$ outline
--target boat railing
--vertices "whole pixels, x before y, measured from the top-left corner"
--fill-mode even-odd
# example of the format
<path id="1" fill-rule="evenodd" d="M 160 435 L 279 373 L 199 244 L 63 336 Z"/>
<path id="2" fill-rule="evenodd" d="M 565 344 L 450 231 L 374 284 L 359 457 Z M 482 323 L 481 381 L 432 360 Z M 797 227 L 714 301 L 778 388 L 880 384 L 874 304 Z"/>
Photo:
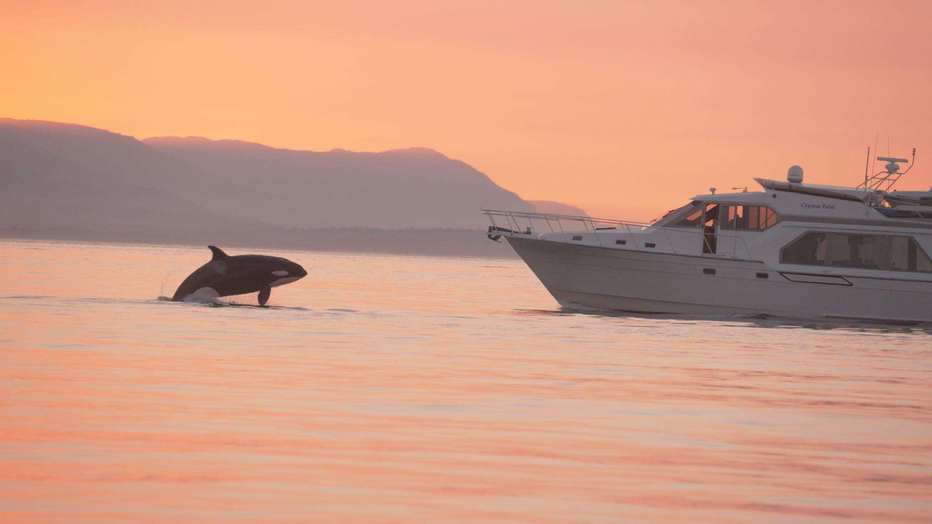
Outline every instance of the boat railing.
<path id="1" fill-rule="evenodd" d="M 685 235 L 700 235 L 701 243 L 692 244 L 693 248 L 704 246 L 701 255 L 714 258 L 753 260 L 744 238 L 736 234 L 728 235 L 729 232 L 719 232 L 716 236 L 718 241 L 724 238 L 735 240 L 730 253 L 716 253 L 709 241 L 709 237 L 702 228 L 675 228 L 648 223 L 549 213 L 509 211 L 486 209 L 480 209 L 489 219 L 492 225 L 489 231 L 490 238 L 495 232 L 516 235 L 528 235 L 538 239 L 542 233 L 560 234 L 558 241 L 552 237 L 547 240 L 570 244 L 574 233 L 586 232 L 592 233 L 599 247 L 608 248 L 619 248 L 614 244 L 605 245 L 600 235 L 610 231 L 623 232 L 632 239 L 631 247 L 625 244 L 626 248 L 638 251 L 645 251 L 635 239 L 634 234 L 647 234 L 658 231 L 663 237 L 672 254 L 696 256 L 694 249 L 687 253 L 682 252 L 670 238 L 671 233 L 678 236 Z M 564 224 L 582 224 L 584 230 L 564 228 Z"/>
<path id="2" fill-rule="evenodd" d="M 888 218 L 895 219 L 916 220 L 927 223 L 932 223 L 932 207 L 920 210 L 903 207 L 892 207 L 874 206 L 874 209 Z"/>

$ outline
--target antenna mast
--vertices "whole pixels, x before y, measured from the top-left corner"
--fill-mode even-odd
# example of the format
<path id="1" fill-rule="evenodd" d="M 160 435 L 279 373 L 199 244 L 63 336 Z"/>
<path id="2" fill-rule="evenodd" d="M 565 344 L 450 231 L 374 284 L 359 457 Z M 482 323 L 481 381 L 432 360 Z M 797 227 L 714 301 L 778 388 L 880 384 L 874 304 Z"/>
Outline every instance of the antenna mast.
<path id="1" fill-rule="evenodd" d="M 888 163 L 883 167 L 887 170 L 879 172 L 868 178 L 866 177 L 864 183 L 857 187 L 873 191 L 889 192 L 895 183 L 904 175 L 910 171 L 915 164 L 916 148 L 912 149 L 912 159 L 911 164 L 909 159 L 888 157 L 876 157 L 876 160 Z M 902 172 L 899 172 L 901 163 L 910 163 L 909 168 Z"/>
<path id="2" fill-rule="evenodd" d="M 871 157 L 871 149 L 869 145 L 867 152 L 867 156 L 865 168 L 864 179 L 864 187 L 867 187 L 869 174 L 869 168 Z"/>

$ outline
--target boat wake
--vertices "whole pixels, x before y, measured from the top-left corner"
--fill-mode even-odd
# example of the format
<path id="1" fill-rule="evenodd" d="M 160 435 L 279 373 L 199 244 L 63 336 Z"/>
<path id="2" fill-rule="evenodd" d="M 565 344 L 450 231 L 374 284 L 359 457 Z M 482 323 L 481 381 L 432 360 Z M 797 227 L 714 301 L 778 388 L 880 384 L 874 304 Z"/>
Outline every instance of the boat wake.
<path id="1" fill-rule="evenodd" d="M 263 305 L 259 305 L 255 298 L 255 294 L 250 295 L 244 295 L 220 298 L 201 298 L 175 302 L 170 297 L 162 295 L 158 296 L 156 301 L 176 304 L 211 307 L 216 308 L 247 308 L 277 310 L 309 311 L 307 308 L 293 306 Z"/>

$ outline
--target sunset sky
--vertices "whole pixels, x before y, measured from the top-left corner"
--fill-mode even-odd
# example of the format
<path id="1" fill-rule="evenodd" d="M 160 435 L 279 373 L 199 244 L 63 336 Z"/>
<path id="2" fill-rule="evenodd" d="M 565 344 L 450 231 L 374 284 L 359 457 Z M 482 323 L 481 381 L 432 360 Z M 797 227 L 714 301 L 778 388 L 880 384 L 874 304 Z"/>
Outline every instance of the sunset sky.
<path id="1" fill-rule="evenodd" d="M 783 178 L 789 165 L 801 164 L 810 183 L 853 184 L 863 177 L 866 150 L 879 136 L 880 152 L 903 156 L 918 147 L 918 164 L 901 189 L 928 189 L 932 184 L 932 1 L 870 2 L 529 1 L 257 2 L 0 1 L 0 116 L 80 123 L 138 137 L 185 135 L 240 139 L 293 149 L 375 151 L 421 145 L 467 162 L 525 198 L 559 200 L 581 206 L 594 215 L 648 220 L 714 185 L 721 190 L 750 185 L 754 176 Z"/>

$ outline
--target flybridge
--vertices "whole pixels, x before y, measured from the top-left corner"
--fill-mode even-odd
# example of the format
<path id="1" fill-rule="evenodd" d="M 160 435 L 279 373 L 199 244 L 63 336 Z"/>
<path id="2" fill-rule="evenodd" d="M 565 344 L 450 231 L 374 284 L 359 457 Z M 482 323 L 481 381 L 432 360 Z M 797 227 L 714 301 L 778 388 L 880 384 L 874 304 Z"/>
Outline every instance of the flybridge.
<path id="1" fill-rule="evenodd" d="M 778 181 L 759 178 L 754 179 L 766 190 L 789 192 L 828 198 L 846 200 L 858 202 L 868 202 L 882 198 L 881 193 L 868 189 L 864 189 L 850 188 L 839 186 L 817 185 Z"/>
<path id="2" fill-rule="evenodd" d="M 885 162 L 884 170 L 870 176 L 866 168 L 864 181 L 855 188 L 806 184 L 802 183 L 802 170 L 797 165 L 791 168 L 786 182 L 754 178 L 765 190 L 787 192 L 826 198 L 859 202 L 866 204 L 887 218 L 900 219 L 910 219 L 926 221 L 932 219 L 932 189 L 926 192 L 918 191 L 890 191 L 900 178 L 911 170 L 915 163 L 916 149 L 912 148 L 912 159 L 893 157 L 877 157 L 876 161 Z M 825 203 L 819 206 L 803 204 L 804 209 L 827 208 Z M 911 164 L 905 171 L 901 171 L 901 164 Z"/>

